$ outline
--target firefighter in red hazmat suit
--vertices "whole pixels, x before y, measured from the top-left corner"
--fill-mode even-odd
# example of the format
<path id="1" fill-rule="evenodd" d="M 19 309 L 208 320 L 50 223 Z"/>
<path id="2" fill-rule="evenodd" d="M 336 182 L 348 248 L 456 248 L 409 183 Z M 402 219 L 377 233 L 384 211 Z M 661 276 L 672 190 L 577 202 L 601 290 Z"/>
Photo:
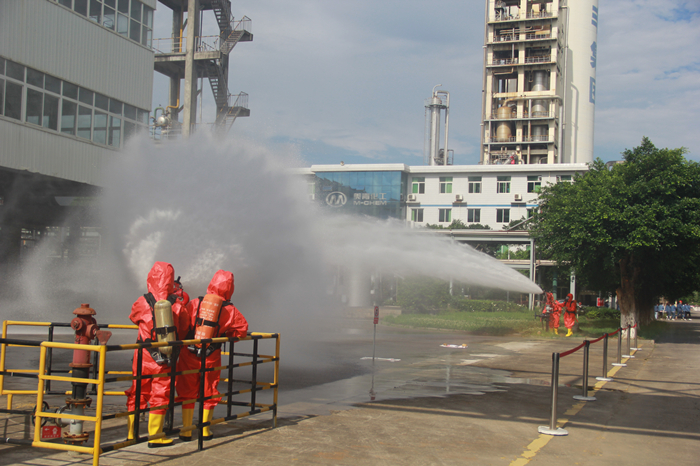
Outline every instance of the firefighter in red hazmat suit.
<path id="1" fill-rule="evenodd" d="M 228 337 L 242 338 L 247 335 L 248 324 L 244 316 L 229 301 L 234 291 L 234 277 L 231 272 L 219 270 L 214 275 L 208 287 L 206 296 L 190 301 L 187 307 L 187 311 L 190 316 L 191 326 L 195 328 L 193 339 Z M 178 401 L 194 400 L 199 396 L 200 374 L 189 374 L 177 377 L 176 384 L 178 395 Z M 178 371 L 200 369 L 201 348 L 191 347 L 183 350 L 178 361 Z M 204 392 L 204 397 L 219 395 L 217 388 L 220 378 L 220 370 L 205 373 Z M 211 368 L 221 366 L 221 344 L 216 345 L 208 345 L 208 354 L 206 358 L 206 367 Z M 204 414 L 202 422 L 208 422 L 212 421 L 214 408 L 219 402 L 219 398 L 204 400 Z M 183 428 L 192 425 L 194 409 L 194 402 L 182 405 Z M 205 313 L 208 303 L 218 300 L 218 318 Z M 203 428 L 203 440 L 211 440 L 213 435 L 209 426 Z M 180 439 L 184 441 L 192 440 L 191 431 L 181 433 Z M 192 339 L 192 331 L 188 339 Z"/>
<path id="2" fill-rule="evenodd" d="M 148 274 L 147 281 L 148 293 L 138 298 L 132 306 L 130 317 L 131 321 L 138 326 L 138 342 L 158 341 L 159 335 L 168 337 L 168 341 L 184 339 L 190 327 L 190 319 L 185 307 L 174 294 L 174 270 L 171 264 L 163 262 L 156 262 Z M 140 405 L 141 409 L 158 406 L 165 406 L 169 405 L 170 387 L 170 377 L 159 377 L 141 380 L 141 396 Z M 142 375 L 162 374 L 170 372 L 170 358 L 177 357 L 177 352 L 170 347 L 166 349 L 146 348 L 142 349 Z M 149 437 L 162 432 L 165 418 L 166 408 L 150 411 L 148 425 Z M 154 312 L 154 307 L 164 305 L 172 311 L 172 320 L 163 326 Z M 136 406 L 136 385 L 137 381 L 133 381 L 130 389 L 126 390 L 128 411 L 133 411 Z M 172 439 L 160 438 L 148 442 L 149 449 L 172 445 Z M 134 439 L 135 414 L 128 417 L 129 432 L 127 439 Z M 133 374 L 137 374 L 138 350 L 135 350 L 133 362 Z"/>
<path id="3" fill-rule="evenodd" d="M 543 314 L 549 314 L 549 328 L 553 329 L 554 333 L 558 335 L 558 331 L 562 307 L 562 305 L 555 300 L 552 293 L 548 292 L 546 296 L 545 308 L 543 310 Z"/>
<path id="4" fill-rule="evenodd" d="M 568 337 L 573 334 L 572 328 L 577 320 L 576 314 L 577 310 L 577 302 L 573 299 L 573 295 L 569 293 L 566 298 L 563 304 L 564 316 L 564 324 L 568 330 L 566 336 Z"/>

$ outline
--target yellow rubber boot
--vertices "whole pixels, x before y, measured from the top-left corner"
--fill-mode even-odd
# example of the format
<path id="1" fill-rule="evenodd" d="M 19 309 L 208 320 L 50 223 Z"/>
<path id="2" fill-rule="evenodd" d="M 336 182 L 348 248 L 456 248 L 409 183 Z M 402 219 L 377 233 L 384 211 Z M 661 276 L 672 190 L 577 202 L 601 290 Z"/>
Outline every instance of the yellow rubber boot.
<path id="1" fill-rule="evenodd" d="M 203 434 L 202 432 L 203 438 L 202 436 L 203 440 L 212 440 L 214 436 L 210 428 L 210 426 L 207 426 L 203 428 Z M 213 418 L 213 410 L 204 409 L 203 422 L 210 422 Z"/>
<path id="2" fill-rule="evenodd" d="M 153 436 L 162 433 L 164 424 L 165 416 L 164 414 L 158 414 L 150 413 L 149 415 L 148 428 L 149 436 Z M 174 443 L 172 440 L 166 437 L 157 439 L 151 440 L 147 443 L 149 448 L 157 448 L 170 446 Z"/>
<path id="3" fill-rule="evenodd" d="M 127 440 L 133 440 L 135 437 L 135 414 L 134 416 L 133 414 L 128 416 L 128 431 Z"/>
<path id="4" fill-rule="evenodd" d="M 566 336 L 567 337 L 571 336 L 572 335 L 573 335 L 572 329 L 570 328 L 569 328 L 567 333 Z"/>
<path id="5" fill-rule="evenodd" d="M 554 328 L 554 332 L 557 336 L 558 334 L 558 328 Z"/>
<path id="6" fill-rule="evenodd" d="M 192 425 L 193 419 L 194 409 L 184 409 L 183 407 L 182 412 L 183 427 L 188 427 Z M 192 440 L 192 431 L 188 431 L 186 432 L 181 432 L 179 436 L 180 440 L 185 441 L 183 442 L 188 442 Z"/>

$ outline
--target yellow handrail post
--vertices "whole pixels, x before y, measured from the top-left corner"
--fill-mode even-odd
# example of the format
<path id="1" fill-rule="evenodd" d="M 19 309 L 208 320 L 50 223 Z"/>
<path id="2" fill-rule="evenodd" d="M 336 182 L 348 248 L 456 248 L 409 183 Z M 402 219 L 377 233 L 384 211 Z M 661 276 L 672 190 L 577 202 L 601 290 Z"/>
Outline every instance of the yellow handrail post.
<path id="1" fill-rule="evenodd" d="M 275 387 L 273 394 L 273 403 L 275 407 L 273 414 L 273 427 L 277 428 L 277 414 L 278 392 L 278 381 L 279 369 L 280 347 L 280 342 L 281 334 L 277 333 L 275 357 L 276 359 L 274 366 L 274 380 L 273 382 Z"/>
<path id="2" fill-rule="evenodd" d="M 99 457 L 101 453 L 101 436 L 102 418 L 105 377 L 106 353 L 106 346 L 102 345 L 99 351 L 99 370 L 97 390 L 96 411 L 95 431 L 93 449 L 93 466 L 99 466 Z"/>
<path id="3" fill-rule="evenodd" d="M 6 343 L 2 343 L 0 350 L 0 371 L 5 371 L 6 346 Z M 0 375 L 0 395 L 4 394 L 4 375 Z M 3 325 L 2 338 L 7 338 L 7 321 L 3 321 Z M 11 409 L 11 398 L 12 397 L 8 396 L 8 408 L 6 409 Z"/>
<path id="4" fill-rule="evenodd" d="M 44 389 L 43 389 L 46 359 L 47 347 L 41 345 L 40 350 L 39 371 L 38 375 L 37 402 L 34 415 L 35 415 L 35 421 L 34 442 L 37 443 L 41 442 L 41 415 L 44 399 Z"/>

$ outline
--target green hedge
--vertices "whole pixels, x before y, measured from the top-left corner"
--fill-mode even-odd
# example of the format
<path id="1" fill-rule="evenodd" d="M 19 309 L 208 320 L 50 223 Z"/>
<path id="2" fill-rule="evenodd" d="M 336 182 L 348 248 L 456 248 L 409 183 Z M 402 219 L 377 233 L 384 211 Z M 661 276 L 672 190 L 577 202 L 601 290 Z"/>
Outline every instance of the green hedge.
<path id="1" fill-rule="evenodd" d="M 473 300 L 460 297 L 453 297 L 450 303 L 449 309 L 452 310 L 462 312 L 529 312 L 527 306 L 522 306 L 513 302 L 482 300 Z"/>
<path id="2" fill-rule="evenodd" d="M 586 306 L 584 316 L 589 320 L 594 320 L 613 319 L 620 320 L 621 314 L 619 310 L 603 307 L 594 307 Z"/>

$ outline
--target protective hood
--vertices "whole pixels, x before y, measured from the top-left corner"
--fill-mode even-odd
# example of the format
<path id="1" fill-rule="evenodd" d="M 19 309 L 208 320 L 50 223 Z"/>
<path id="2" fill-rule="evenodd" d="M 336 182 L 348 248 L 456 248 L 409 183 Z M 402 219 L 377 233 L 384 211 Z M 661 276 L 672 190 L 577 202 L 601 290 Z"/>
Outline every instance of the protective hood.
<path id="1" fill-rule="evenodd" d="M 230 271 L 218 270 L 215 274 L 207 288 L 207 294 L 215 294 L 223 298 L 227 301 L 230 299 L 234 291 L 234 276 Z"/>
<path id="2" fill-rule="evenodd" d="M 573 300 L 573 296 L 570 292 L 568 295 L 567 293 L 567 299 L 568 301 L 572 301 Z"/>
<path id="3" fill-rule="evenodd" d="M 156 301 L 167 299 L 168 296 L 174 292 L 174 269 L 171 264 L 164 262 L 155 262 L 147 277 L 147 287 L 149 292 L 152 293 Z"/>

